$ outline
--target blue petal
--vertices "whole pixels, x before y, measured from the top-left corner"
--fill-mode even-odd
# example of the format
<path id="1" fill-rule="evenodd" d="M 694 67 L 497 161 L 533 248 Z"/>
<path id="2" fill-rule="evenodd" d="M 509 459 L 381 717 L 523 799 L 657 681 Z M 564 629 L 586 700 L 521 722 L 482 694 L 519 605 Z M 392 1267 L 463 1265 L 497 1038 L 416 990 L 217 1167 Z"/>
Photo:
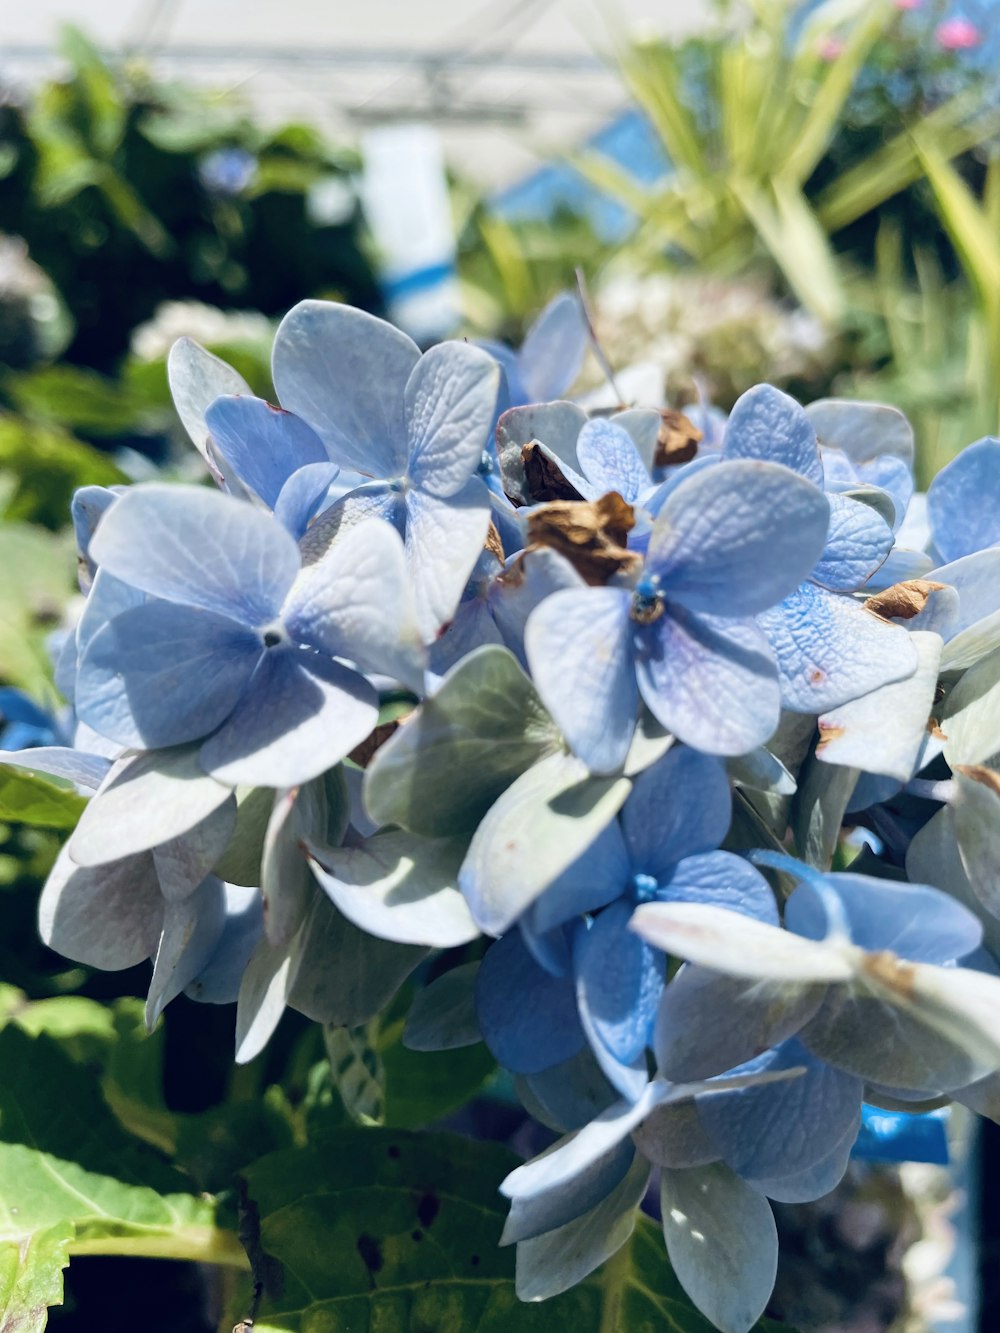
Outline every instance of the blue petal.
<path id="1" fill-rule="evenodd" d="M 372 518 L 380 518 L 393 526 L 402 537 L 406 527 L 406 506 L 403 492 L 393 484 L 381 481 L 364 484 L 337 498 L 306 530 L 299 545 L 303 564 L 308 566 L 322 558 L 336 541 L 345 536 L 351 529 Z"/>
<path id="2" fill-rule="evenodd" d="M 454 665 L 477 648 L 489 644 L 505 646 L 503 638 L 487 605 L 481 597 L 475 596 L 462 602 L 449 626 L 430 648 L 428 658 L 428 667 L 436 676 L 442 676 Z"/>
<path id="3" fill-rule="evenodd" d="M 432 642 L 454 615 L 469 577 L 482 551 L 489 527 L 491 510 L 488 491 L 480 478 L 472 476 L 458 492 L 446 500 L 414 488 L 406 496 L 406 559 L 412 581 L 417 623 L 425 643 Z"/>
<path id="4" fill-rule="evenodd" d="M 124 745 L 155 749 L 201 738 L 219 726 L 237 705 L 263 650 L 259 637 L 227 617 L 168 602 L 152 602 L 120 614 L 91 639 L 79 663 L 75 700 L 78 717 L 97 731 Z"/>
<path id="5" fill-rule="evenodd" d="M 353 307 L 309 299 L 298 304 L 283 319 L 275 337 L 272 362 L 273 381 L 283 405 L 300 415 L 317 431 L 333 461 L 373 478 L 392 478 L 402 475 L 406 465 L 408 445 L 404 411 L 404 389 L 420 354 L 417 347 L 401 330 Z"/>
<path id="6" fill-rule="evenodd" d="M 493 580 L 488 593 L 488 601 L 494 620 L 506 644 L 522 664 L 527 665 L 524 649 L 525 626 L 529 615 L 543 600 L 554 592 L 568 588 L 582 589 L 583 581 L 570 562 L 549 547 L 538 547 L 515 555 L 508 559 L 501 574 Z"/>
<path id="7" fill-rule="evenodd" d="M 86 869 L 75 866 L 65 845 L 58 855 L 44 887 L 38 906 L 39 933 L 46 945 L 73 960 L 106 971 L 122 970 L 141 962 L 153 955 L 162 926 L 163 902 L 150 855 L 144 853 Z"/>
<path id="8" fill-rule="evenodd" d="M 640 1057 L 651 1039 L 652 1029 L 664 983 L 665 958 L 627 928 L 634 904 L 623 899 L 602 911 L 588 929 L 581 924 L 575 936 L 573 959 L 578 1005 L 581 1013 L 586 1012 L 590 1027 L 618 1063 L 628 1064 Z"/>
<path id="9" fill-rule="evenodd" d="M 201 746 L 200 761 L 205 771 L 224 783 L 274 787 L 292 787 L 322 774 L 368 737 L 377 720 L 377 695 L 369 683 L 356 672 L 316 655 L 287 647 L 265 651 L 245 693 L 225 724 Z"/>
<path id="10" fill-rule="evenodd" d="M 651 485 L 650 475 L 627 431 L 612 421 L 599 418 L 586 422 L 577 441 L 577 454 L 582 472 L 600 495 L 616 490 L 627 502 L 634 503 Z"/>
<path id="11" fill-rule="evenodd" d="M 529 908 L 532 927 L 537 934 L 547 932 L 588 912 L 594 912 L 611 903 L 625 891 L 628 882 L 630 865 L 619 821 L 613 820 L 597 837 L 590 847 L 551 883 Z"/>
<path id="12" fill-rule="evenodd" d="M 819 1199 L 830 1193 L 840 1182 L 846 1171 L 860 1124 L 861 1112 L 859 1106 L 857 1116 L 848 1125 L 841 1138 L 826 1154 L 821 1160 L 810 1167 L 774 1178 L 754 1177 L 753 1187 L 775 1201 L 785 1203 L 804 1203 Z"/>
<path id="13" fill-rule="evenodd" d="M 731 817 L 731 793 L 725 769 L 719 760 L 686 747 L 675 745 L 660 759 L 637 776 L 622 812 L 622 827 L 633 870 L 658 878 L 671 874 L 676 862 L 686 857 L 718 847 L 728 830 Z"/>
<path id="14" fill-rule="evenodd" d="M 225 922 L 225 896 L 222 882 L 213 876 L 208 876 L 193 893 L 165 905 L 163 929 L 157 949 L 145 1010 L 146 1028 L 151 1031 L 165 1006 L 188 986 L 208 963 L 215 951 L 221 938 Z"/>
<path id="15" fill-rule="evenodd" d="M 331 487 L 340 473 L 338 465 L 328 462 L 318 462 L 303 466 L 291 475 L 282 487 L 274 507 L 274 518 L 297 540 L 303 536 L 313 518 L 332 502 L 329 498 Z"/>
<path id="16" fill-rule="evenodd" d="M 738 1067 L 729 1074 L 785 1070 L 804 1065 L 806 1074 L 778 1083 L 715 1094 L 703 1094 L 697 1098 L 699 1117 L 730 1167 L 746 1179 L 779 1177 L 803 1171 L 818 1164 L 859 1118 L 863 1087 L 861 1080 L 818 1060 L 792 1037 L 767 1053 Z"/>
<path id="17" fill-rule="evenodd" d="M 842 495 L 827 495 L 830 506 L 830 527 L 823 555 L 809 576 L 817 583 L 834 591 L 851 591 L 862 586 L 883 563 L 893 544 L 893 534 L 885 520 L 870 506 Z"/>
<path id="18" fill-rule="evenodd" d="M 518 932 L 513 931 L 488 948 L 478 974 L 476 989 L 477 1012 L 484 1039 L 499 1063 L 511 1072 L 529 1074 L 537 1073 L 574 1055 L 586 1042 L 577 1014 L 575 990 L 571 980 L 555 978 L 538 966 L 525 947 Z"/>
<path id="19" fill-rule="evenodd" d="M 917 666 L 916 652 L 905 629 L 883 621 L 846 596 L 806 583 L 775 607 L 757 617 L 774 651 L 780 677 L 782 704 L 791 711 L 820 714 L 889 683 L 909 676 Z"/>
<path id="20" fill-rule="evenodd" d="M 225 922 L 215 950 L 198 973 L 187 985 L 184 993 L 191 999 L 202 1003 L 227 1004 L 236 1003 L 242 978 L 254 950 L 263 933 L 263 906 L 259 889 L 225 884 Z"/>
<path id="21" fill-rule="evenodd" d="M 225 396 L 215 400 L 205 413 L 205 419 L 223 464 L 228 466 L 248 489 L 273 510 L 285 481 L 298 469 L 309 464 L 329 462 L 322 442 L 312 427 L 293 413 L 252 396 Z"/>
<path id="22" fill-rule="evenodd" d="M 669 876 L 661 880 L 655 894 L 655 901 L 668 902 L 690 901 L 714 905 L 736 911 L 774 925 L 780 922 L 773 892 L 764 877 L 743 858 L 724 851 L 714 851 L 705 854 L 688 856 L 678 863 Z"/>
<path id="23" fill-rule="evenodd" d="M 118 496 L 116 492 L 104 486 L 90 485 L 77 489 L 74 493 L 71 504 L 71 514 L 78 555 L 82 563 L 81 574 L 81 586 L 87 592 L 95 572 L 95 566 L 89 555 L 90 543 L 100 521 Z"/>
<path id="24" fill-rule="evenodd" d="M 898 883 L 859 874 L 838 873 L 825 876 L 825 882 L 843 904 L 853 944 L 871 952 L 888 950 L 901 958 L 915 962 L 945 964 L 960 960 L 975 950 L 982 941 L 982 925 L 968 909 L 938 889 L 915 883 Z M 785 907 L 786 927 L 812 940 L 825 937 L 825 916 L 814 891 L 804 883 L 792 893 Z"/>
<path id="25" fill-rule="evenodd" d="M 410 443 L 408 475 L 413 485 L 443 500 L 461 491 L 479 466 L 494 416 L 500 372 L 492 357 L 481 349 L 462 342 L 444 342 L 423 355 L 412 372 L 405 388 L 405 405 Z"/>
<path id="26" fill-rule="evenodd" d="M 727 459 L 741 458 L 756 459 L 783 464 L 822 488 L 825 480 L 815 430 L 804 409 L 792 398 L 768 384 L 760 384 L 746 391 L 737 401 L 730 414 L 724 435 L 723 456 Z"/>
<path id="27" fill-rule="evenodd" d="M 152 483 L 132 488 L 107 512 L 91 544 L 91 555 L 102 568 L 133 587 L 157 597 L 214 612 L 253 625 L 267 624 L 275 615 L 299 568 L 299 555 L 293 539 L 273 518 L 234 498 L 199 487 Z"/>
<path id="28" fill-rule="evenodd" d="M 781 711 L 776 667 L 764 636 L 752 622 L 689 614 L 679 607 L 670 609 L 653 625 L 637 634 L 637 678 L 642 697 L 656 718 L 680 740 L 711 755 L 742 755 L 766 742 L 776 729 Z"/>
<path id="29" fill-rule="evenodd" d="M 810 573 L 823 551 L 829 524 L 829 504 L 826 496 L 812 484 L 779 465 L 741 459 L 703 469 L 672 491 L 660 509 L 648 543 L 647 570 L 661 581 L 664 594 L 692 610 L 728 616 L 753 615 L 775 604 Z"/>
<path id="30" fill-rule="evenodd" d="M 1000 542 L 1000 439 L 986 437 L 969 446 L 939 472 L 929 487 L 927 503 L 934 544 L 944 560 L 950 562 Z"/>
<path id="31" fill-rule="evenodd" d="M 563 292 L 549 302 L 528 331 L 517 359 L 526 402 L 544 402 L 560 398 L 572 385 L 580 371 L 588 340 L 587 325 L 579 298 Z"/>
<path id="32" fill-rule="evenodd" d="M 41 772 L 65 779 L 94 791 L 101 785 L 111 766 L 111 759 L 99 755 L 61 746 L 36 746 L 20 750 L 0 749 L 0 764 Z"/>
<path id="33" fill-rule="evenodd" d="M 591 1164 L 588 1170 L 559 1190 L 543 1190 L 536 1194 L 515 1195 L 511 1200 L 509 1212 L 499 1244 L 506 1245 L 542 1235 L 582 1215 L 605 1199 L 626 1176 L 635 1158 L 635 1147 L 628 1138 L 611 1147 L 608 1152 Z"/>
<path id="34" fill-rule="evenodd" d="M 629 616 L 630 594 L 624 589 L 610 587 L 560 590 L 547 597 L 529 617 L 525 632 L 525 648 L 533 679 L 542 698 L 575 754 L 595 773 L 610 773 L 621 767 L 631 742 L 638 704 Z"/>

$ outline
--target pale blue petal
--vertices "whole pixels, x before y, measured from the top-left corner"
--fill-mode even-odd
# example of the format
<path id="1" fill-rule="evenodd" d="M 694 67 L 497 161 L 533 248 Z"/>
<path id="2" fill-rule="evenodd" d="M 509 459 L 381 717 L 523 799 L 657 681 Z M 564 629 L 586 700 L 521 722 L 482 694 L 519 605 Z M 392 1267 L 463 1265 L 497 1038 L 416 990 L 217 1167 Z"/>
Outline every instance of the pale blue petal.
<path id="1" fill-rule="evenodd" d="M 796 712 L 820 714 L 889 683 L 910 676 L 917 666 L 917 654 L 905 629 L 883 621 L 846 596 L 805 583 L 778 605 L 757 618 L 768 638 L 779 668 L 782 706 Z"/>
<path id="2" fill-rule="evenodd" d="M 487 949 L 477 977 L 476 990 L 477 1012 L 484 1040 L 500 1064 L 513 1073 L 537 1073 L 570 1057 L 584 1045 L 586 1039 L 577 1014 L 574 986 L 570 980 L 554 977 L 539 967 L 526 948 L 518 932 L 512 931 Z"/>
<path id="3" fill-rule="evenodd" d="M 559 1190 L 548 1190 L 533 1194 L 516 1195 L 511 1198 L 509 1213 L 500 1240 L 502 1246 L 542 1235 L 582 1215 L 605 1199 L 626 1176 L 635 1158 L 635 1147 L 628 1138 L 614 1145 L 568 1185 Z"/>
<path id="4" fill-rule="evenodd" d="M 765 637 L 752 622 L 689 614 L 676 607 L 637 636 L 637 678 L 642 697 L 660 723 L 682 741 L 711 755 L 741 755 L 766 742 L 777 728 L 781 703 L 776 667 Z"/>
<path id="5" fill-rule="evenodd" d="M 340 474 L 338 465 L 328 462 L 318 462 L 303 466 L 291 475 L 282 487 L 274 506 L 274 518 L 297 540 L 301 539 L 313 518 L 329 506 L 331 487 Z"/>
<path id="6" fill-rule="evenodd" d="M 443 342 L 424 354 L 411 373 L 405 389 L 405 406 L 410 443 L 408 474 L 413 485 L 439 498 L 448 498 L 460 492 L 479 467 L 494 417 L 500 374 L 494 359 L 481 349 L 463 342 Z"/>
<path id="7" fill-rule="evenodd" d="M 224 481 L 229 470 L 270 509 L 274 509 L 283 486 L 290 476 L 304 465 L 329 462 L 322 442 L 312 427 L 295 414 L 252 396 L 221 396 L 206 410 L 205 419 L 219 455 Z"/>
<path id="8" fill-rule="evenodd" d="M 300 541 L 299 547 L 303 565 L 307 566 L 321 559 L 335 542 L 346 536 L 353 528 L 372 518 L 380 518 L 393 526 L 402 537 L 406 526 L 406 507 L 403 492 L 396 485 L 380 481 L 360 486 L 339 497 L 309 525 Z"/>
<path id="9" fill-rule="evenodd" d="M 419 691 L 423 683 L 424 657 L 412 599 L 402 539 L 390 524 L 373 519 L 355 527 L 337 541 L 321 559 L 306 567 L 296 580 L 282 609 L 282 622 L 293 640 L 357 664 L 363 671 L 393 676 Z"/>
<path id="10" fill-rule="evenodd" d="M 611 1087 L 599 1066 L 589 1045 L 585 1045 L 576 1055 L 558 1065 L 534 1075 L 521 1076 L 516 1081 L 517 1092 L 531 1115 L 542 1123 L 562 1133 L 582 1127 L 618 1100 L 619 1094 Z"/>
<path id="11" fill-rule="evenodd" d="M 898 531 L 906 514 L 914 493 L 915 485 L 910 465 L 901 458 L 886 454 L 874 459 L 862 469 L 863 479 L 887 492 L 892 498 L 896 513 L 894 529 Z"/>
<path id="12" fill-rule="evenodd" d="M 59 853 L 42 892 L 38 907 L 39 934 L 46 945 L 74 961 L 106 971 L 122 970 L 144 961 L 154 953 L 162 926 L 163 904 L 151 857 L 144 853 L 94 867 L 80 868 L 71 860 L 66 846 Z"/>
<path id="13" fill-rule="evenodd" d="M 588 912 L 594 912 L 611 903 L 625 891 L 629 879 L 630 865 L 619 821 L 614 819 L 594 840 L 583 855 L 579 857 L 551 883 L 527 910 L 535 934 L 545 933 Z"/>
<path id="14" fill-rule="evenodd" d="M 559 591 L 546 598 L 529 617 L 525 632 L 525 651 L 538 692 L 568 741 L 571 749 L 595 773 L 611 773 L 622 766 L 633 734 L 638 703 L 629 618 L 630 595 L 626 590 L 609 587 Z"/>
<path id="15" fill-rule="evenodd" d="M 236 1002 L 243 974 L 263 933 L 263 907 L 259 889 L 225 884 L 225 922 L 215 950 L 197 975 L 186 987 L 185 994 L 191 999 L 202 1003 L 229 1004 Z"/>
<path id="16" fill-rule="evenodd" d="M 628 1064 L 636 1060 L 651 1041 L 652 1029 L 664 983 L 665 957 L 626 928 L 634 907 L 630 901 L 622 899 L 602 911 L 588 929 L 581 924 L 574 941 L 573 958 L 577 1000 L 581 1015 L 586 1012 L 590 1029 L 618 1062 Z"/>
<path id="17" fill-rule="evenodd" d="M 488 602 L 494 621 L 506 644 L 523 665 L 527 666 L 524 648 L 524 633 L 528 616 L 543 600 L 554 592 L 567 588 L 581 589 L 585 584 L 569 561 L 550 548 L 539 547 L 529 551 L 522 551 L 508 559 L 501 574 L 492 581 L 488 594 Z"/>
<path id="18" fill-rule="evenodd" d="M 811 403 L 805 410 L 821 444 L 842 450 L 855 465 L 861 467 L 882 457 L 896 457 L 911 466 L 914 458 L 914 433 L 909 421 L 898 408 L 879 403 L 837 399 L 822 399 Z"/>
<path id="19" fill-rule="evenodd" d="M 1000 439 L 985 437 L 966 448 L 937 474 L 928 489 L 927 502 L 934 544 L 944 560 L 949 562 L 1000 543 Z"/>
<path id="20" fill-rule="evenodd" d="M 230 795 L 226 801 L 181 835 L 156 844 L 152 849 L 154 864 L 164 899 L 171 901 L 186 897 L 205 879 L 221 859 L 230 843 L 236 824 L 237 805 L 235 796 Z"/>
<path id="21" fill-rule="evenodd" d="M 543 443 L 562 462 L 577 471 L 576 441 L 587 418 L 586 413 L 577 405 L 566 402 L 549 402 L 530 406 L 515 407 L 502 414 L 496 428 L 497 453 L 505 491 L 517 504 L 529 504 L 534 500 L 526 484 L 522 455 L 524 446 L 533 442 Z"/>
<path id="22" fill-rule="evenodd" d="M 622 812 L 622 827 L 633 870 L 658 878 L 668 875 L 682 858 L 717 848 L 728 831 L 731 815 L 731 793 L 724 765 L 717 759 L 684 746 L 675 745 L 660 759 L 637 776 Z"/>
<path id="23" fill-rule="evenodd" d="M 560 398 L 573 384 L 579 373 L 587 347 L 588 333 L 585 317 L 578 297 L 562 292 L 547 305 L 529 329 L 517 358 L 520 375 L 527 402 L 544 402 Z"/>
<path id="24" fill-rule="evenodd" d="M 782 1082 L 715 1094 L 703 1094 L 696 1099 L 699 1117 L 731 1169 L 748 1179 L 771 1178 L 793 1174 L 816 1166 L 857 1122 L 864 1088 L 861 1080 L 818 1060 L 793 1037 L 776 1048 L 728 1072 L 732 1074 L 767 1072 L 805 1067 L 805 1074 Z"/>
<path id="25" fill-rule="evenodd" d="M 830 507 L 830 527 L 823 555 L 809 576 L 817 583 L 834 591 L 851 591 L 862 586 L 883 563 L 893 544 L 893 534 L 885 520 L 871 507 L 842 495 L 831 494 L 827 496 Z"/>
<path id="26" fill-rule="evenodd" d="M 94 577 L 96 566 L 89 556 L 90 543 L 100 521 L 118 496 L 117 492 L 124 488 L 113 489 L 98 485 L 89 485 L 77 489 L 74 493 L 71 504 L 71 516 L 79 561 L 78 574 L 82 590 L 86 593 L 89 589 Z"/>
<path id="27" fill-rule="evenodd" d="M 981 945 L 983 932 L 980 922 L 966 907 L 936 888 L 916 883 L 897 883 L 860 874 L 838 873 L 825 876 L 825 883 L 837 895 L 843 907 L 853 943 L 870 952 L 888 951 L 908 961 L 943 965 L 963 959 Z M 825 915 L 813 889 L 803 883 L 791 895 L 785 907 L 785 926 L 808 939 L 822 939 L 825 935 Z"/>
<path id="28" fill-rule="evenodd" d="M 279 788 L 294 786 L 324 773 L 369 736 L 377 720 L 377 697 L 373 688 L 358 673 L 313 654 L 286 648 L 266 651 L 245 693 L 227 721 L 200 749 L 201 766 L 221 782 Z"/>
<path id="29" fill-rule="evenodd" d="M 655 894 L 655 901 L 668 902 L 690 901 L 714 905 L 736 911 L 774 925 L 779 924 L 777 907 L 773 893 L 765 878 L 755 868 L 742 858 L 726 851 L 714 851 L 703 854 L 688 856 L 678 863 L 671 873 L 661 879 Z"/>
<path id="30" fill-rule="evenodd" d="M 583 428 L 577 441 L 577 455 L 582 472 L 596 490 L 598 496 L 615 491 L 630 503 L 635 503 L 641 494 L 651 486 L 650 475 L 627 431 L 612 421 L 598 418 L 587 422 Z"/>
<path id="31" fill-rule="evenodd" d="M 138 607 L 115 618 L 92 638 L 79 664 L 75 700 L 77 715 L 97 731 L 123 744 L 148 749 L 174 745 L 203 737 L 220 725 L 235 707 L 254 670 L 263 648 L 258 637 L 232 620 L 213 613 L 170 603 L 155 603 Z"/>
<path id="32" fill-rule="evenodd" d="M 855 1118 L 848 1126 L 841 1138 L 820 1161 L 811 1167 L 775 1178 L 755 1177 L 752 1186 L 776 1202 L 787 1203 L 805 1203 L 814 1201 L 828 1195 L 842 1180 L 848 1166 L 853 1146 L 856 1140 L 861 1121 L 861 1108 L 859 1107 Z"/>
<path id="33" fill-rule="evenodd" d="M 408 449 L 403 390 L 420 355 L 418 347 L 404 333 L 378 318 L 349 306 L 309 299 L 298 304 L 283 319 L 275 337 L 271 375 L 282 404 L 305 419 L 318 432 L 334 462 L 369 476 L 385 479 L 400 476 L 405 469 Z"/>
<path id="34" fill-rule="evenodd" d="M 406 561 L 411 576 L 418 628 L 424 642 L 431 643 L 453 617 L 469 577 L 478 560 L 487 536 L 491 511 L 489 493 L 479 477 L 471 477 L 458 492 L 446 501 L 421 491 L 411 490 L 406 497 Z"/>
<path id="35" fill-rule="evenodd" d="M 131 488 L 107 513 L 91 544 L 91 554 L 100 566 L 133 587 L 166 600 L 186 604 L 255 625 L 267 624 L 273 617 L 299 569 L 299 555 L 293 539 L 273 518 L 232 497 L 200 487 L 152 483 Z"/>
<path id="36" fill-rule="evenodd" d="M 452 623 L 428 650 L 428 667 L 431 672 L 440 677 L 472 651 L 487 644 L 505 646 L 503 638 L 485 601 L 478 595 L 461 602 Z"/>
<path id="37" fill-rule="evenodd" d="M 195 446 L 210 465 L 209 448 L 210 433 L 205 420 L 206 411 L 213 401 L 221 395 L 252 394 L 250 387 L 237 371 L 189 337 L 181 337 L 171 347 L 167 360 L 167 376 L 174 405 L 184 427 Z"/>
<path id="38" fill-rule="evenodd" d="M 731 412 L 726 427 L 723 445 L 724 459 L 756 459 L 785 465 L 819 487 L 823 486 L 824 476 L 815 429 L 806 412 L 794 399 L 769 384 L 761 384 L 749 389 L 738 399 Z"/>
<path id="39" fill-rule="evenodd" d="M 167 903 L 165 907 L 163 929 L 157 950 L 145 1010 L 146 1028 L 151 1031 L 166 1005 L 184 990 L 207 965 L 220 942 L 225 922 L 225 896 L 222 882 L 210 875 L 193 893 L 182 899 Z"/>
<path id="40" fill-rule="evenodd" d="M 753 615 L 775 604 L 807 576 L 823 551 L 829 520 L 828 498 L 812 484 L 779 465 L 743 460 L 719 464 L 694 474 L 666 498 L 654 525 L 647 550 L 647 570 L 661 580 L 665 596 L 694 610 L 729 616 Z"/>

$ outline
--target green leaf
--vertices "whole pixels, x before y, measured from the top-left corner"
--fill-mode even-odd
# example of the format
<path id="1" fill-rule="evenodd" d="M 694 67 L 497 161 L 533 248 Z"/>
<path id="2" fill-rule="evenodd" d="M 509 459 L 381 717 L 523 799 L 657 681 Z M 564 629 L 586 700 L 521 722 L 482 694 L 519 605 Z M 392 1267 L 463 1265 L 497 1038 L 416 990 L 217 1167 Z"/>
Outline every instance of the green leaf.
<path id="1" fill-rule="evenodd" d="M 72 576 L 74 561 L 70 542 L 26 524 L 1 523 L 0 529 L 0 624 L 0 680 L 25 688 L 45 702 L 46 691 L 51 697 L 50 670 L 45 645 L 46 636 L 58 621 L 73 589 Z"/>
<path id="2" fill-rule="evenodd" d="M 430 838 L 472 832 L 497 797 L 525 770 L 559 745 L 559 735 L 528 678 L 508 649 L 488 645 L 468 655 L 447 674 L 440 688 L 379 750 L 365 772 L 364 797 L 371 816 L 380 823 L 393 823 Z"/>
<path id="3" fill-rule="evenodd" d="M 31 1037 L 14 1023 L 0 1031 L 0 1180 L 4 1181 L 0 1210 L 0 1291 L 7 1302 L 0 1316 L 0 1329 L 19 1330 L 18 1317 L 35 1319 L 26 1326 L 40 1328 L 39 1311 L 60 1299 L 60 1273 L 68 1255 L 117 1253 L 194 1259 L 244 1268 L 245 1256 L 237 1236 L 216 1226 L 216 1201 L 192 1194 L 184 1176 L 123 1130 L 101 1096 L 95 1074 L 76 1064 L 47 1036 Z"/>
<path id="4" fill-rule="evenodd" d="M 70 788 L 58 787 L 33 773 L 4 766 L 0 751 L 0 820 L 15 822 L 48 828 L 66 830 L 74 828 L 87 803 Z"/>
<path id="5" fill-rule="evenodd" d="M 713 1333 L 712 1326 L 692 1308 L 673 1275 L 656 1225 L 639 1216 L 633 1236 L 612 1260 L 571 1291 L 543 1303 L 521 1304 L 514 1293 L 514 1250 L 497 1247 L 505 1210 L 496 1185 L 518 1160 L 501 1147 L 446 1135 L 412 1135 L 400 1131 L 344 1128 L 317 1144 L 264 1158 L 245 1171 L 249 1195 L 259 1211 L 261 1249 L 282 1266 L 282 1280 L 272 1283 L 254 1327 L 255 1333 L 354 1333 L 361 1328 L 386 1333 L 558 1333 Z"/>

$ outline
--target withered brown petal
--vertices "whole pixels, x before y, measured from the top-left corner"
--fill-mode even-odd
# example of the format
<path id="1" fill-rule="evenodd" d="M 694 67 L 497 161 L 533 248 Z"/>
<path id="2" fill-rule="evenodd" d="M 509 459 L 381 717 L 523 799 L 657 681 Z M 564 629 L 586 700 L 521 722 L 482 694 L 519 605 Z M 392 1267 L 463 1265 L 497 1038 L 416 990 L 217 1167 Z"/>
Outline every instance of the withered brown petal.
<path id="1" fill-rule="evenodd" d="M 684 464 L 694 458 L 697 452 L 697 446 L 704 437 L 704 433 L 682 412 L 676 409 L 664 409 L 660 411 L 661 421 L 654 458 L 654 468 Z"/>
<path id="2" fill-rule="evenodd" d="M 866 609 L 886 619 L 911 619 L 923 611 L 931 594 L 947 586 L 938 582 L 921 579 L 915 579 L 898 583 L 866 599 L 864 604 Z"/>
<path id="3" fill-rule="evenodd" d="M 568 481 L 555 461 L 545 454 L 536 442 L 532 441 L 522 447 L 521 456 L 527 486 L 532 503 L 556 501 L 580 501 L 582 497 L 575 487 Z"/>
<path id="4" fill-rule="evenodd" d="M 569 560 L 587 583 L 593 586 L 603 586 L 617 573 L 636 571 L 641 565 L 641 557 L 626 548 L 627 534 L 635 525 L 634 510 L 617 492 L 611 492 L 595 501 L 553 501 L 534 510 L 528 517 L 528 548 L 547 545 Z"/>

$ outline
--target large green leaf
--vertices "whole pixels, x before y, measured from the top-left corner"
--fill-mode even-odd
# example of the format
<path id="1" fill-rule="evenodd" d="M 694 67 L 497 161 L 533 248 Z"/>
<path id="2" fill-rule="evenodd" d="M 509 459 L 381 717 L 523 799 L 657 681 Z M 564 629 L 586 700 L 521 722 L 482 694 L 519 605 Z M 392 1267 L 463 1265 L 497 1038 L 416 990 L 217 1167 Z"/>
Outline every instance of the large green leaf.
<path id="1" fill-rule="evenodd" d="M 45 645 L 47 635 L 58 621 L 73 589 L 74 561 L 71 542 L 26 524 L 0 523 L 0 681 L 22 687 L 44 699 L 47 690 L 51 693 L 50 670 Z"/>
<path id="2" fill-rule="evenodd" d="M 236 1235 L 216 1225 L 216 1201 L 193 1193 L 186 1177 L 122 1128 L 101 1096 L 96 1075 L 72 1061 L 56 1042 L 45 1036 L 32 1037 L 15 1023 L 0 1030 L 0 1291 L 6 1305 L 0 1311 L 0 1330 L 42 1329 L 44 1307 L 61 1299 L 61 1269 L 71 1255 L 120 1253 L 195 1259 L 243 1268 L 246 1258 Z"/>
<path id="3" fill-rule="evenodd" d="M 509 650 L 488 645 L 470 654 L 449 672 L 437 693 L 382 746 L 366 771 L 364 794 L 371 816 L 382 823 L 395 823 L 427 837 L 471 833 L 498 796 L 525 770 L 559 745 L 559 735 L 527 676 Z"/>
<path id="4" fill-rule="evenodd" d="M 497 1248 L 505 1209 L 495 1187 L 517 1160 L 498 1145 L 478 1144 L 450 1135 L 414 1135 L 392 1130 L 344 1129 L 316 1145 L 266 1157 L 245 1172 L 249 1195 L 259 1212 L 262 1251 L 282 1266 L 281 1278 L 271 1284 L 254 1333 L 353 1333 L 363 1329 L 393 1333 L 563 1333 L 713 1333 L 712 1326 L 692 1308 L 671 1271 L 657 1227 L 641 1217 L 632 1238 L 614 1258 L 573 1290 L 541 1304 L 521 1304 L 514 1293 L 514 1250 Z"/>

